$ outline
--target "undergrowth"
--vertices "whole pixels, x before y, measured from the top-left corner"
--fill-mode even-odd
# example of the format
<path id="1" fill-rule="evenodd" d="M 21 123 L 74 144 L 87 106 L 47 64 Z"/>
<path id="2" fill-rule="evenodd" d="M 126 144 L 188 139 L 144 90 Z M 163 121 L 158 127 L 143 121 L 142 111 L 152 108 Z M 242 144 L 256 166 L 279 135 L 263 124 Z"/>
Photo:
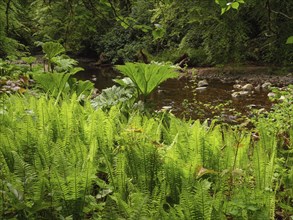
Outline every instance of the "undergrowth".
<path id="1" fill-rule="evenodd" d="M 293 131 L 292 112 L 287 115 L 290 120 L 289 125 L 283 129 L 281 134 L 275 125 L 278 121 L 268 124 L 265 117 L 258 119 L 254 132 L 225 125 L 219 125 L 181 120 L 166 112 L 151 117 L 137 112 L 131 113 L 127 117 L 115 106 L 108 111 L 95 110 L 86 99 L 81 106 L 77 96 L 73 95 L 58 102 L 53 98 L 13 95 L 9 96 L 3 95 L 1 99 L 0 124 L 0 219 L 187 219 L 262 219 L 292 219 L 293 177 L 292 161 Z"/>

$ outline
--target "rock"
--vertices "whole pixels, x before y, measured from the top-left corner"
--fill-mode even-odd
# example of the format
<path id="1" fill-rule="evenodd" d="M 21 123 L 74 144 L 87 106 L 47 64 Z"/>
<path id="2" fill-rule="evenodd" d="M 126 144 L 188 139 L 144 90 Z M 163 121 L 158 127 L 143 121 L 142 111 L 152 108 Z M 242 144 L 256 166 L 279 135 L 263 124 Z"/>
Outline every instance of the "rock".
<path id="1" fill-rule="evenodd" d="M 7 85 L 2 86 L 3 89 L 11 89 L 11 86 Z"/>
<path id="2" fill-rule="evenodd" d="M 253 85 L 251 84 L 247 84 L 243 86 L 242 89 L 242 90 L 249 91 L 253 91 L 254 89 Z"/>
<path id="3" fill-rule="evenodd" d="M 207 89 L 207 87 L 199 87 L 195 89 L 197 90 L 196 91 L 202 92 L 203 91 Z"/>
<path id="4" fill-rule="evenodd" d="M 241 96 L 246 96 L 250 94 L 249 91 L 240 91 L 239 94 Z"/>
<path id="5" fill-rule="evenodd" d="M 232 88 L 237 89 L 241 89 L 243 87 L 239 84 L 236 84 L 232 86 L 234 87 Z"/>
<path id="6" fill-rule="evenodd" d="M 266 83 L 263 83 L 261 87 L 262 87 L 263 90 L 269 90 L 269 88 L 273 85 L 269 82 L 264 82 Z"/>
<path id="7" fill-rule="evenodd" d="M 285 101 L 286 99 L 286 97 L 282 95 L 279 99 L 279 101 Z"/>
<path id="8" fill-rule="evenodd" d="M 107 56 L 103 51 L 99 56 L 99 58 L 97 62 L 96 61 L 96 65 L 100 66 L 101 65 L 106 63 L 107 61 Z"/>
<path id="9" fill-rule="evenodd" d="M 276 96 L 276 94 L 272 92 L 268 93 L 267 97 L 268 95 L 268 97 L 272 97 L 272 98 Z"/>
<path id="10" fill-rule="evenodd" d="M 222 114 L 221 117 L 222 121 L 226 122 L 230 122 L 231 123 L 236 122 L 237 118 L 237 116 L 225 114 Z"/>
<path id="11" fill-rule="evenodd" d="M 258 115 L 262 114 L 266 112 L 266 109 L 264 108 L 260 108 L 257 113 Z"/>
<path id="12" fill-rule="evenodd" d="M 257 92 L 260 92 L 261 86 L 260 84 L 256 86 L 255 89 Z"/>
<path id="13" fill-rule="evenodd" d="M 229 83 L 229 80 L 226 78 L 222 78 L 224 79 L 220 79 L 221 82 L 225 84 L 225 83 Z"/>
<path id="14" fill-rule="evenodd" d="M 21 89 L 21 87 L 17 86 L 15 86 L 10 89 L 13 91 L 17 91 Z"/>
<path id="15" fill-rule="evenodd" d="M 11 80 L 9 80 L 5 83 L 8 85 L 14 86 L 14 82 Z"/>
<path id="16" fill-rule="evenodd" d="M 240 93 L 238 92 L 234 92 L 231 94 L 232 98 L 239 98 L 240 97 Z"/>
<path id="17" fill-rule="evenodd" d="M 207 81 L 208 80 L 202 80 L 198 82 L 198 87 L 205 87 L 209 85 Z"/>
<path id="18" fill-rule="evenodd" d="M 172 109 L 172 106 L 163 106 L 162 109 L 164 110 L 168 110 Z"/>

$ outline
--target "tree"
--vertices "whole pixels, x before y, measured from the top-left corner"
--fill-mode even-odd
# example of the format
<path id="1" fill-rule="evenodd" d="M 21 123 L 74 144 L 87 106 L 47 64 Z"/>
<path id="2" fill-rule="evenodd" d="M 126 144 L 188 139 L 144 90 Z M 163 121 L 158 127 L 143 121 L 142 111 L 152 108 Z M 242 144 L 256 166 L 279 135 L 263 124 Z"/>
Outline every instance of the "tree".
<path id="1" fill-rule="evenodd" d="M 254 61 L 264 63 L 289 64 L 293 57 L 292 47 L 286 43 L 292 43 L 292 38 L 288 38 L 293 32 L 291 13 L 293 9 L 291 1 L 275 0 L 222 0 L 194 1 L 184 0 L 180 1 L 164 0 L 158 1 L 152 0 L 148 1 L 138 0 L 71 0 L 65 1 L 23 0 L 5 0 L 0 2 L 0 9 L 5 12 L 0 15 L 0 55 L 4 56 L 18 50 L 21 44 L 34 48 L 33 42 L 38 41 L 44 42 L 51 41 L 58 41 L 64 46 L 67 52 L 86 55 L 93 54 L 97 57 L 101 54 L 107 58 L 108 62 L 119 63 L 138 60 L 138 55 L 141 50 L 160 61 L 175 61 L 184 54 L 188 55 L 190 65 L 212 65 L 221 63 Z"/>

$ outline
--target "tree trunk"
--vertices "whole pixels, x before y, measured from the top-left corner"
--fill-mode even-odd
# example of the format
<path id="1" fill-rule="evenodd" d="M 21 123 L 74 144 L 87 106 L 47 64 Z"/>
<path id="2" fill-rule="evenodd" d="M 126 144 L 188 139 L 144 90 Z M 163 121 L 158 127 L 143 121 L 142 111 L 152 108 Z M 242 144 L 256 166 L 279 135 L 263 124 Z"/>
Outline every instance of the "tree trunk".
<path id="1" fill-rule="evenodd" d="M 8 37 L 9 29 L 9 13 L 10 5 L 12 0 L 8 0 L 6 4 L 6 9 L 5 13 L 6 17 L 6 34 Z"/>

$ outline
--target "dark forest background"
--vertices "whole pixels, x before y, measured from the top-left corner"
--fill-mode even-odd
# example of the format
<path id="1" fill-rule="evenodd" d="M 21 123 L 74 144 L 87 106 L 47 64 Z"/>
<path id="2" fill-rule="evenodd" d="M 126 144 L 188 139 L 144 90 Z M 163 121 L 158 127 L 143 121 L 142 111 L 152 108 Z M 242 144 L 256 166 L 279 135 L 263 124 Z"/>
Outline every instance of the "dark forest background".
<path id="1" fill-rule="evenodd" d="M 40 51 L 40 42 L 57 41 L 63 44 L 69 54 L 94 58 L 100 63 L 121 63 L 129 61 L 137 61 L 146 57 L 150 60 L 178 62 L 185 58 L 187 64 L 193 66 L 208 66 L 220 64 L 238 63 L 288 65 L 292 64 L 293 50 L 293 44 L 286 44 L 287 39 L 293 34 L 293 1 L 275 0 L 246 0 L 236 11 L 234 7 L 221 15 L 221 7 L 212 0 L 198 1 L 182 0 L 178 1 L 166 0 L 161 1 L 155 0 L 68 0 L 64 1 L 50 0 L 1 0 L 0 5 L 0 57 L 11 56 L 22 56 L 25 52 L 34 54 Z"/>

